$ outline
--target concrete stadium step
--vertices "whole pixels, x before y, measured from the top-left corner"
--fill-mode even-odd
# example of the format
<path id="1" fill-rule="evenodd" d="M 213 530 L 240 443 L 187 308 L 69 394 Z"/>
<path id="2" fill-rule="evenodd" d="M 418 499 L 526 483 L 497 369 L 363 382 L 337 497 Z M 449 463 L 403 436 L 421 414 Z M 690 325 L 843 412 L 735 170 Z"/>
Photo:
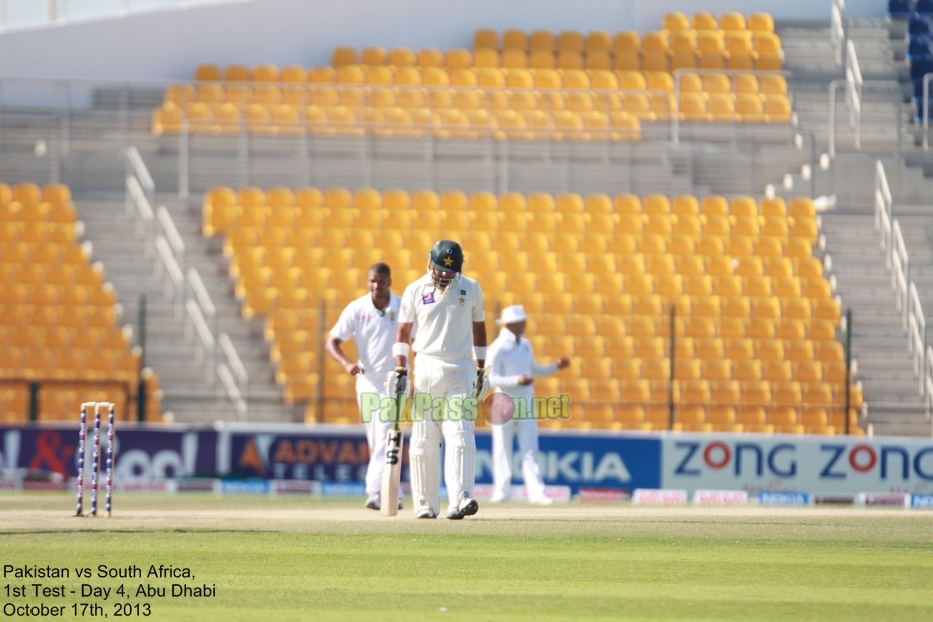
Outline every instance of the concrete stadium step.
<path id="1" fill-rule="evenodd" d="M 826 250 L 832 257 L 832 271 L 844 308 L 852 308 L 852 355 L 858 362 L 859 375 L 868 407 L 868 421 L 877 433 L 916 433 L 914 424 L 892 422 L 892 418 L 908 413 L 920 419 L 927 410 L 919 394 L 919 380 L 914 376 L 913 365 L 907 350 L 907 339 L 902 327 L 902 314 L 895 307 L 895 296 L 890 287 L 890 276 L 886 271 L 871 213 L 847 214 L 830 211 L 822 214 L 822 232 L 826 240 Z"/>
<path id="2" fill-rule="evenodd" d="M 182 322 L 176 316 L 173 302 L 164 298 L 162 285 L 154 279 L 152 259 L 141 252 L 142 241 L 136 238 L 133 223 L 125 218 L 123 197 L 98 193 L 94 195 L 76 196 L 80 216 L 86 223 L 87 237 L 94 245 L 94 259 L 104 261 L 108 280 L 115 284 L 120 302 L 124 307 L 124 321 L 130 320 L 139 335 L 137 315 L 139 295 L 146 295 L 147 308 L 146 329 L 146 362 L 158 372 L 165 395 L 162 409 L 173 412 L 175 421 L 203 422 L 230 418 L 231 411 L 225 395 L 216 382 L 210 384 L 204 365 L 194 361 L 194 345 L 184 340 Z M 217 280 L 218 267 L 216 262 L 199 255 L 195 237 L 184 234 L 189 266 L 199 270 L 218 310 L 218 328 L 230 335 L 250 377 L 250 420 L 271 422 L 294 421 L 299 413 L 283 404 L 280 389 L 275 386 L 266 346 L 261 339 L 261 327 L 238 320 L 239 307 L 233 299 L 228 284 Z M 188 232 L 187 205 L 174 210 L 173 216 L 179 229 Z"/>

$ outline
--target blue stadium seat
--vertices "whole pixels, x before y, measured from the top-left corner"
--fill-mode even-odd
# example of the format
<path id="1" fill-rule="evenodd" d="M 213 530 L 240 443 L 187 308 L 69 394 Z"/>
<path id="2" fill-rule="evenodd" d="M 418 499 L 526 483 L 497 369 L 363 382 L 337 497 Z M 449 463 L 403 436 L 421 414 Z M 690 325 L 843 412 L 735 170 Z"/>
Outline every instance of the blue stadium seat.
<path id="1" fill-rule="evenodd" d="M 918 0 L 916 6 L 916 13 L 929 18 L 933 18 L 933 0 Z"/>
<path id="2" fill-rule="evenodd" d="M 906 53 L 906 59 L 911 62 L 916 59 L 921 60 L 928 57 L 933 56 L 933 45 L 929 39 L 919 37 L 910 40 Z"/>
<path id="3" fill-rule="evenodd" d="M 933 23 L 929 17 L 915 14 L 909 21 L 907 34 L 909 39 L 912 39 L 920 37 L 930 38 L 933 34 Z"/>
<path id="4" fill-rule="evenodd" d="M 928 57 L 918 58 L 911 62 L 910 71 L 910 80 L 916 83 L 922 80 L 924 75 L 933 72 L 933 57 L 927 56 Z M 915 83 L 915 90 L 917 88 Z"/>
<path id="5" fill-rule="evenodd" d="M 901 19 L 905 20 L 911 17 L 913 13 L 913 8 L 911 0 L 889 0 L 888 5 L 888 16 L 892 19 Z"/>

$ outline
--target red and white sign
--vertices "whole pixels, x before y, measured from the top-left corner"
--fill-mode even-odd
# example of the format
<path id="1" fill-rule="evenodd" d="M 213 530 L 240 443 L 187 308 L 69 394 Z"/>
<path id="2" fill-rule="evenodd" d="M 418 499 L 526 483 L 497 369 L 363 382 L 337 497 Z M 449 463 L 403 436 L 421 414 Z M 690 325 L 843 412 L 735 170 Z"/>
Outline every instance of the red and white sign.
<path id="1" fill-rule="evenodd" d="M 687 503 L 687 494 L 686 490 L 659 489 L 636 489 L 632 496 L 633 503 L 640 504 L 662 504 L 666 505 L 683 504 Z"/>
<path id="2" fill-rule="evenodd" d="M 177 483 L 173 480 L 149 481 L 118 481 L 114 485 L 116 491 L 127 493 L 129 492 L 142 493 L 173 493 L 177 492 Z"/>
<path id="3" fill-rule="evenodd" d="M 899 507 L 910 507 L 911 501 L 911 494 L 907 493 L 860 493 L 856 498 L 856 504 L 870 506 Z"/>
<path id="4" fill-rule="evenodd" d="M 628 491 L 616 489 L 594 488 L 580 488 L 578 496 L 581 501 L 612 502 L 618 502 L 630 500 L 631 496 Z"/>
<path id="5" fill-rule="evenodd" d="M 695 490 L 693 498 L 693 502 L 697 504 L 706 505 L 746 505 L 748 502 L 748 495 L 747 491 L 716 490 Z"/>

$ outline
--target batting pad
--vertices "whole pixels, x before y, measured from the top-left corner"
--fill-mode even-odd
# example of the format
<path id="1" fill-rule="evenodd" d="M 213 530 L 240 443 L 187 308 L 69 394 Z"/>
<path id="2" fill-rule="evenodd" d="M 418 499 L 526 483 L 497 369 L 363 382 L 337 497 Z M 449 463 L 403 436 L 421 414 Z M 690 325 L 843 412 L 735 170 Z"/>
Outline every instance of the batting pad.
<path id="1" fill-rule="evenodd" d="M 414 422 L 409 452 L 410 461 L 412 493 L 416 514 L 419 510 L 418 503 L 419 495 L 427 498 L 435 515 L 439 514 L 440 482 L 440 429 L 435 422 Z"/>
<path id="2" fill-rule="evenodd" d="M 456 506 L 459 502 L 461 493 L 466 491 L 472 496 L 475 480 L 475 464 L 476 452 L 475 437 L 471 423 L 462 421 L 456 422 L 449 421 L 444 423 L 444 428 L 446 444 L 445 465 L 445 480 L 448 490 L 449 503 L 451 508 Z"/>

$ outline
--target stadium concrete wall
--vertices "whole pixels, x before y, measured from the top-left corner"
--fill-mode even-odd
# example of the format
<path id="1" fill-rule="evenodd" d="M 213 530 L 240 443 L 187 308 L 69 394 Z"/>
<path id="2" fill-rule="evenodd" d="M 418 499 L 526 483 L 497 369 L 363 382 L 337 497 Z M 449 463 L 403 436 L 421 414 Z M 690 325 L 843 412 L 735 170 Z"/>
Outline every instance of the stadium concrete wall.
<path id="1" fill-rule="evenodd" d="M 541 431 L 539 461 L 542 475 L 548 485 L 569 487 L 575 494 L 585 490 L 632 491 L 638 488 L 663 488 L 684 490 L 691 494 L 698 489 L 791 492 L 818 494 L 855 494 L 863 492 L 933 494 L 933 440 L 890 437 L 880 438 L 801 436 L 791 435 L 571 432 Z M 356 491 L 365 479 L 368 450 L 362 427 L 279 425 L 229 425 L 216 428 L 199 426 L 148 426 L 117 428 L 115 476 L 118 483 L 151 482 L 196 477 L 213 477 L 323 483 Z M 77 426 L 0 427 L 0 475 L 7 478 L 27 476 L 29 472 L 54 473 L 65 479 L 77 476 Z M 477 484 L 489 484 L 492 480 L 491 444 L 488 428 L 477 431 Z M 520 455 L 516 452 L 514 473 L 520 477 Z M 406 451 L 402 478 L 408 482 Z M 90 465 L 91 439 L 89 433 L 87 461 Z"/>
<path id="2" fill-rule="evenodd" d="M 163 11 L 0 34 L 0 77 L 135 80 L 190 80 L 198 63 L 257 65 L 261 63 L 315 65 L 327 64 L 335 46 L 430 47 L 471 47 L 473 31 L 482 27 L 585 31 L 634 29 L 642 32 L 659 28 L 664 13 L 677 9 L 689 14 L 705 9 L 716 14 L 731 10 L 747 13 L 766 10 L 779 19 L 830 19 L 830 1 L 782 0 L 474 0 L 465 3 L 456 0 L 344 0 L 256 0 L 249 2 Z M 882 17 L 886 3 L 875 0 L 848 0 L 849 17 Z"/>

